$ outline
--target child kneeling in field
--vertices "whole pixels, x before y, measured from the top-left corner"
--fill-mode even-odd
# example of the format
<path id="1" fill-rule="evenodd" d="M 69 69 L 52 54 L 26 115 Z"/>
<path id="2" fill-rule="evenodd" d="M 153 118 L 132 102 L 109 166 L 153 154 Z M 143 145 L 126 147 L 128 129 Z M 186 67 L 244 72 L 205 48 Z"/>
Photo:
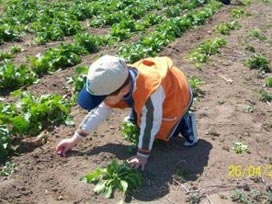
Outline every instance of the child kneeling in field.
<path id="1" fill-rule="evenodd" d="M 194 115 L 188 111 L 192 103 L 193 97 L 192 91 L 188 82 L 182 71 L 174 66 L 172 60 L 166 57 L 145 58 L 133 64 L 126 64 L 123 59 L 113 56 L 106 55 L 101 57 L 90 66 L 85 85 L 78 95 L 78 103 L 81 107 L 90 111 L 72 137 L 68 139 L 64 139 L 57 145 L 56 149 L 57 153 L 63 155 L 85 137 L 101 123 L 105 120 L 113 108 L 125 108 L 130 107 L 132 111 L 128 119 L 135 122 L 140 129 L 139 141 L 137 147 L 137 154 L 127 160 L 135 168 L 141 167 L 143 171 L 148 159 L 155 139 L 160 139 L 168 142 L 170 138 L 176 136 L 181 133 L 185 139 L 184 146 L 189 147 L 196 145 L 198 140 Z"/>

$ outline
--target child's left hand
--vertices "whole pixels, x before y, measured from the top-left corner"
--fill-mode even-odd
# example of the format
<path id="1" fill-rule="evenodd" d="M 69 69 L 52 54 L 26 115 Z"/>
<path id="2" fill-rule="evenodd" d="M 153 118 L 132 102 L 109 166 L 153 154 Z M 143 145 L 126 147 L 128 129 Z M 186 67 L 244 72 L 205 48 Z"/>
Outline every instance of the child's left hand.
<path id="1" fill-rule="evenodd" d="M 130 157 L 127 161 L 133 168 L 138 169 L 140 166 L 142 171 L 143 169 L 144 171 L 144 168 L 147 162 L 148 158 L 143 157 L 139 155 L 137 155 Z"/>

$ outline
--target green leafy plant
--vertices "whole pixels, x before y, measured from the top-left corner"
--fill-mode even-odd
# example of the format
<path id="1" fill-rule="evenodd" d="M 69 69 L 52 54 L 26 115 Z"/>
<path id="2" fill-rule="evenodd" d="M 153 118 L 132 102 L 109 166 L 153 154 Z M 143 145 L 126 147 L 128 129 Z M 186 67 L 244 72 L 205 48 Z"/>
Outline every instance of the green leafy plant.
<path id="1" fill-rule="evenodd" d="M 73 44 L 61 44 L 59 47 L 55 48 L 50 48 L 42 55 L 41 55 L 34 57 L 33 56 L 29 58 L 30 63 L 32 67 L 32 69 L 37 75 L 41 76 L 48 73 L 53 72 L 60 69 L 64 69 L 70 66 L 76 65 L 76 64 L 80 63 L 82 59 L 81 59 L 80 55 L 87 54 L 87 50 L 83 47 L 79 45 Z"/>
<path id="2" fill-rule="evenodd" d="M 250 153 L 250 151 L 248 147 L 248 145 L 246 145 L 241 142 L 235 142 L 233 145 L 232 149 L 238 154 L 245 153 L 243 152 Z"/>
<path id="3" fill-rule="evenodd" d="M 0 51 L 0 61 L 14 58 L 15 57 L 13 53 L 10 52 Z"/>
<path id="4" fill-rule="evenodd" d="M 230 21 L 232 22 L 228 22 L 222 23 L 220 24 L 215 27 L 215 31 L 224 35 L 229 35 L 231 30 L 235 30 L 240 28 L 242 26 L 240 25 L 239 24 L 239 23 L 235 21 Z"/>
<path id="5" fill-rule="evenodd" d="M 189 76 L 189 82 L 191 86 L 192 90 L 193 88 L 193 93 L 195 97 L 196 97 L 202 94 L 203 93 L 200 89 L 200 87 L 203 83 L 203 81 L 199 78 L 195 76 L 191 76 L 190 78 Z"/>
<path id="6" fill-rule="evenodd" d="M 1 171 L 0 174 L 2 176 L 8 176 L 14 173 L 16 169 L 16 167 L 15 163 L 10 162 L 6 162 L 4 166 L 3 166 Z"/>
<path id="7" fill-rule="evenodd" d="M 246 203 L 250 203 L 250 201 L 247 195 L 243 189 L 238 189 L 238 188 L 234 190 L 232 195 L 231 196 L 232 201 L 237 202 Z"/>
<path id="8" fill-rule="evenodd" d="M 17 98 L 17 104 L 7 104 L 0 106 L 0 120 L 5 124 L 9 124 L 11 133 L 17 136 L 22 136 L 26 134 L 34 136 L 41 132 L 43 130 L 47 128 L 51 128 L 57 125 L 62 124 L 72 125 L 73 121 L 70 115 L 70 109 L 71 105 L 69 101 L 60 95 L 56 94 L 48 94 L 42 95 L 38 97 L 29 92 L 23 92 L 19 90 L 11 93 Z"/>
<path id="9" fill-rule="evenodd" d="M 256 52 L 255 48 L 251 45 L 247 44 L 245 47 L 245 51 L 246 50 L 250 52 L 255 53 Z"/>
<path id="10" fill-rule="evenodd" d="M 264 91 L 266 90 L 263 90 L 259 91 L 259 99 L 264 102 L 271 102 L 272 100 L 272 93 L 270 92 Z"/>
<path id="11" fill-rule="evenodd" d="M 261 41 L 265 41 L 267 39 L 266 36 L 263 35 L 259 29 L 255 29 L 251 31 L 249 35 L 252 37 L 259 39 Z"/>
<path id="12" fill-rule="evenodd" d="M 265 86 L 269 88 L 272 88 L 272 77 L 267 77 L 265 80 Z"/>
<path id="13" fill-rule="evenodd" d="M 123 121 L 121 125 L 121 130 L 123 137 L 124 135 L 125 140 L 131 142 L 133 145 L 129 147 L 127 151 L 130 153 L 132 153 L 136 148 L 138 143 L 140 132 L 140 130 L 136 124 L 130 121 Z"/>
<path id="14" fill-rule="evenodd" d="M 254 54 L 254 55 L 250 57 L 250 58 L 245 61 L 245 65 L 249 67 L 251 69 L 256 69 L 260 71 L 269 72 L 270 70 L 269 61 L 265 55 L 261 54 Z"/>
<path id="15" fill-rule="evenodd" d="M 231 10 L 231 14 L 232 18 L 233 18 L 237 19 L 242 17 L 244 14 L 244 10 L 239 8 L 235 9 L 233 9 Z"/>
<path id="16" fill-rule="evenodd" d="M 7 129 L 6 125 L 0 125 L 0 163 L 3 163 L 7 158 L 9 154 L 10 156 L 11 150 L 11 144 L 12 140 L 10 136 L 8 128 Z M 0 122 L 2 122 L 1 119 Z"/>
<path id="17" fill-rule="evenodd" d="M 123 121 L 121 125 L 121 131 L 125 139 L 126 140 L 136 145 L 138 144 L 138 142 L 140 131 L 138 127 L 135 123 L 128 121 Z"/>
<path id="18" fill-rule="evenodd" d="M 13 55 L 14 54 L 22 52 L 22 48 L 21 47 L 17 45 L 13 45 L 10 49 L 10 51 Z"/>
<path id="19" fill-rule="evenodd" d="M 72 96 L 73 95 L 78 92 L 82 89 L 86 81 L 87 74 L 88 70 L 88 68 L 84 66 L 77 66 L 75 69 L 75 75 L 67 77 L 67 82 L 68 86 L 66 88 L 70 90 L 72 92 Z"/>
<path id="20" fill-rule="evenodd" d="M 0 86 L 0 90 L 5 90 L 5 91 L 9 90 L 10 91 L 15 90 L 24 86 L 27 86 L 32 84 L 38 81 L 34 72 L 33 72 L 25 65 L 16 66 L 11 62 L 7 62 L 9 63 L 1 64 L 0 65 L 0 77 L 1 81 Z"/>
<path id="21" fill-rule="evenodd" d="M 104 195 L 106 198 L 110 198 L 114 196 L 114 192 L 117 190 L 122 191 L 125 196 L 129 196 L 137 189 L 142 185 L 142 175 L 135 169 L 131 167 L 130 167 L 128 163 L 124 162 L 120 164 L 115 160 L 114 159 L 111 163 L 104 168 L 98 168 L 94 171 L 85 175 L 85 176 L 81 177 L 80 181 L 87 183 L 94 183 L 95 185 L 94 192 L 100 194 Z"/>
<path id="22" fill-rule="evenodd" d="M 87 33 L 81 33 L 74 36 L 74 37 L 76 41 L 79 45 L 79 46 L 83 47 L 90 53 L 94 53 L 98 51 L 99 49 L 99 47 L 102 43 L 103 42 L 102 39 L 93 35 L 91 35 Z"/>
<path id="23" fill-rule="evenodd" d="M 187 58 L 191 60 L 195 63 L 196 67 L 199 67 L 200 65 L 200 64 L 208 62 L 209 56 L 219 53 L 219 49 L 224 46 L 226 45 L 226 41 L 222 38 L 216 38 L 213 40 L 206 40 L 201 43 L 195 48 L 193 50 L 186 58 Z"/>
<path id="24" fill-rule="evenodd" d="M 19 30 L 19 28 L 9 24 L 5 23 L 6 24 L 1 23 L 0 28 L 0 44 L 4 43 L 2 42 L 19 41 L 21 38 L 21 34 Z"/>
<path id="25" fill-rule="evenodd" d="M 255 107 L 253 105 L 249 105 L 244 108 L 244 112 L 249 113 L 253 113 L 255 111 Z"/>

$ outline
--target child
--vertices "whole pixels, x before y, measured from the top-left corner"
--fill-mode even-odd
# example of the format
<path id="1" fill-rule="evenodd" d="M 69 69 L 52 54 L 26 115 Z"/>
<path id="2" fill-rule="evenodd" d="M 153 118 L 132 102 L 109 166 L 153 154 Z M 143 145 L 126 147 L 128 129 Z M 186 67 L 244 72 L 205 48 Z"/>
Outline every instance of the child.
<path id="1" fill-rule="evenodd" d="M 143 171 L 146 164 L 152 148 L 155 139 L 160 139 L 167 142 L 172 136 L 176 136 L 180 133 L 184 136 L 185 140 L 184 146 L 188 147 L 196 145 L 198 141 L 194 115 L 188 112 L 190 105 L 191 107 L 193 97 L 191 89 L 184 74 L 178 68 L 174 67 L 171 59 L 167 57 L 159 57 L 143 59 L 131 65 L 127 65 L 124 60 L 114 56 L 107 55 L 100 58 L 90 66 L 85 85 L 78 95 L 78 103 L 81 107 L 90 111 L 72 137 L 61 141 L 56 148 L 57 153 L 64 155 L 69 150 L 73 148 L 79 141 L 85 137 L 103 121 L 107 118 L 112 108 L 124 108 L 131 107 L 132 111 L 131 118 L 140 128 L 140 133 L 137 154 L 127 160 L 135 168 L 141 167 Z"/>

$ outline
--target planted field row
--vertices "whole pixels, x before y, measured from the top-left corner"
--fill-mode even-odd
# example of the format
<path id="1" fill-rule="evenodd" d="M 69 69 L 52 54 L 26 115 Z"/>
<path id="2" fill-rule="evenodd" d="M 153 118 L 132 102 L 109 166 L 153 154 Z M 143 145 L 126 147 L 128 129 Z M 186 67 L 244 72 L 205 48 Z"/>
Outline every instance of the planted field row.
<path id="1" fill-rule="evenodd" d="M 176 0 L 170 1 L 165 0 L 161 1 L 133 1 L 129 0 L 125 1 L 116 0 L 111 2 L 103 0 L 89 2 L 85 0 L 77 1 L 71 1 L 53 2 L 28 0 L 29 1 L 20 1 L 18 0 L 9 2 L 8 3 L 4 10 L 5 11 L 0 20 L 1 24 L 0 31 L 0 42 L 8 41 L 21 40 L 25 32 L 26 33 L 35 33 L 35 41 L 38 43 L 45 43 L 52 40 L 63 40 L 65 36 L 71 36 L 85 30 L 84 26 L 79 22 L 84 20 L 89 19 L 89 25 L 96 27 L 107 26 L 115 24 L 125 20 L 134 20 L 139 19 L 149 13 L 156 11 L 163 11 L 160 15 L 164 16 L 164 12 L 167 17 L 180 14 L 180 10 L 188 9 L 192 9 L 197 6 L 201 6 L 203 1 L 193 0 L 195 1 L 184 1 L 181 5 L 181 2 Z"/>
<path id="2" fill-rule="evenodd" d="M 51 73 L 57 70 L 62 69 L 76 65 L 81 62 L 81 56 L 96 52 L 103 46 L 109 46 L 119 41 L 124 35 L 128 36 L 136 30 L 123 27 L 124 25 L 129 26 L 135 25 L 136 28 L 137 26 L 128 20 L 126 24 L 117 24 L 113 27 L 117 29 L 117 25 L 122 26 L 120 27 L 117 35 L 116 31 L 113 35 L 101 36 L 103 37 L 91 35 L 87 33 L 81 33 L 74 36 L 75 42 L 70 44 L 62 44 L 55 48 L 51 48 L 47 50 L 39 56 L 32 56 L 28 57 L 28 65 L 22 65 L 18 66 L 13 64 L 10 62 L 0 64 L 1 71 L 0 75 L 4 83 L 1 84 L 0 89 L 5 90 L 15 90 L 19 88 L 33 84 L 38 78 L 45 74 Z M 122 44 L 118 54 L 129 62 L 133 62 L 143 57 L 154 56 L 165 46 L 171 42 L 177 37 L 181 36 L 184 32 L 194 26 L 202 24 L 216 12 L 221 5 L 217 3 L 211 3 L 196 11 L 192 11 L 181 17 L 170 18 L 157 26 L 153 32 L 145 34 L 143 34 L 139 41 L 132 44 L 128 42 Z M 10 55 L 6 54 L 6 55 L 9 59 Z"/>

